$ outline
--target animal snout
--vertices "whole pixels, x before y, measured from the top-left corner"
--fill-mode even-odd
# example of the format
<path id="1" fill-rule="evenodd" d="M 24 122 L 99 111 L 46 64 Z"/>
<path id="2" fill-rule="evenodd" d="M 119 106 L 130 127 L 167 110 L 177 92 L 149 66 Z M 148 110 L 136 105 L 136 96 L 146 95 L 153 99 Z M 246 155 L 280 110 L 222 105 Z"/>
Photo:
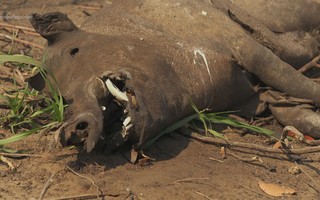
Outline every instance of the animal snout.
<path id="1" fill-rule="evenodd" d="M 85 141 L 88 136 L 89 123 L 85 121 L 81 121 L 81 122 L 69 124 L 64 127 L 61 133 L 61 143 L 65 146 L 74 145 L 79 144 Z"/>
<path id="2" fill-rule="evenodd" d="M 96 116 L 91 113 L 82 113 L 74 120 L 67 123 L 62 127 L 60 135 L 60 141 L 63 146 L 76 145 L 87 143 L 87 151 L 91 151 L 95 144 L 97 140 L 97 136 L 101 134 L 102 128 L 102 119 L 98 119 Z"/>

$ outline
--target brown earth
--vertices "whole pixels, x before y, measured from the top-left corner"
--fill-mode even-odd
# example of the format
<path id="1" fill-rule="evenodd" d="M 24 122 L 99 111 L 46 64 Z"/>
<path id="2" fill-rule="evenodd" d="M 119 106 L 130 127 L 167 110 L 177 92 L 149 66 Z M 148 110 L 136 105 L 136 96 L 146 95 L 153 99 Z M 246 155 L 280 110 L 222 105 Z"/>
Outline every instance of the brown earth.
<path id="1" fill-rule="evenodd" d="M 38 199 L 53 174 L 51 185 L 45 193 L 44 199 L 64 199 L 61 197 L 79 196 L 70 199 L 81 199 L 80 195 L 90 195 L 82 199 L 90 197 L 94 200 L 100 189 L 106 195 L 105 199 L 256 199 L 272 199 L 276 198 L 264 193 L 258 186 L 259 181 L 278 184 L 296 190 L 296 195 L 284 195 L 278 199 L 320 199 L 320 163 L 320 153 L 300 155 L 296 164 L 293 158 L 289 158 L 283 154 L 273 154 L 249 150 L 237 149 L 228 150 L 226 159 L 221 159 L 220 146 L 207 144 L 174 133 L 160 139 L 151 147 L 145 150 L 145 154 L 156 160 L 144 166 L 134 165 L 129 162 L 128 150 L 119 151 L 113 154 L 104 155 L 98 152 L 87 154 L 83 151 L 59 147 L 55 147 L 52 134 L 45 135 L 39 134 L 33 135 L 26 139 L 10 145 L 13 149 L 25 150 L 33 156 L 19 158 L 5 157 L 17 168 L 11 172 L 5 162 L 0 162 L 0 199 Z M 64 0 L 52 1 L 20 0 L 10 1 L 2 0 L 0 6 L 0 16 L 25 16 L 20 19 L 13 19 L 9 17 L 6 23 L 28 27 L 31 27 L 26 18 L 33 12 L 43 13 L 49 11 L 60 11 L 68 14 L 77 26 L 97 10 L 91 8 L 110 3 L 100 0 L 90 1 Z M 239 141 L 267 146 L 265 137 L 249 134 L 242 136 L 236 133 L 230 133 L 226 135 L 231 141 Z M 16 41 L 13 46 L 13 53 L 23 53 L 39 58 L 43 50 L 33 47 L 29 47 Z M 1 52 L 7 53 L 12 46 L 11 42 L 2 35 L 0 39 Z M 30 35 L 18 35 L 22 39 L 43 45 L 45 41 L 39 37 Z M 263 162 L 244 162 L 240 158 L 248 159 L 258 155 Z M 298 164 L 303 171 L 297 174 L 292 174 L 287 171 Z M 9 131 L 2 128 L 0 132 L 0 139 L 12 135 Z M 280 131 L 280 126 L 274 121 L 270 121 L 268 127 Z M 8 80 L 0 79 L 0 87 L 6 87 Z M 10 35 L 9 31 L 0 26 L 0 33 Z M 294 148 L 301 147 L 301 144 L 293 143 Z M 0 115 L 6 112 L 3 108 Z M 79 5 L 89 6 L 91 7 L 79 7 Z"/>

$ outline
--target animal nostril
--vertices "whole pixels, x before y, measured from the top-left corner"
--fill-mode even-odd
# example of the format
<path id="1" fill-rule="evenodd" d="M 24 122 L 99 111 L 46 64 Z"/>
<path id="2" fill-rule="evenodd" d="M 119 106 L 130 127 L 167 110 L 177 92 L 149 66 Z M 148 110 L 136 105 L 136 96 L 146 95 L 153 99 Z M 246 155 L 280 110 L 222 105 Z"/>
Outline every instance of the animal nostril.
<path id="1" fill-rule="evenodd" d="M 69 53 L 70 53 L 71 56 L 75 56 L 75 53 L 76 55 L 79 51 L 79 48 L 72 48 Z"/>
<path id="2" fill-rule="evenodd" d="M 77 130 L 84 130 L 88 127 L 88 123 L 86 122 L 81 122 L 77 124 L 76 127 Z"/>

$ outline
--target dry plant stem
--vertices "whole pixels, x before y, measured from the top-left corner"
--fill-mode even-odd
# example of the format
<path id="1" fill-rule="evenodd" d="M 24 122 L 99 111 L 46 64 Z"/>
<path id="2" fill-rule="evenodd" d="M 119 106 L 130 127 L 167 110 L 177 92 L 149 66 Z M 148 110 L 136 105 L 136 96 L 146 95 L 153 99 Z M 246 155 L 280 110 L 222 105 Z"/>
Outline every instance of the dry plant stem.
<path id="1" fill-rule="evenodd" d="M 28 35 L 30 35 L 40 37 L 40 34 L 36 33 L 37 32 L 32 32 L 24 30 L 21 30 L 23 34 Z M 18 30 L 15 29 L 9 28 L 3 28 L 4 30 L 12 34 L 16 34 L 14 33 Z"/>
<path id="2" fill-rule="evenodd" d="M 204 197 L 209 200 L 215 200 L 211 198 L 204 194 L 197 191 L 195 191 L 195 193 L 200 195 Z"/>
<path id="3" fill-rule="evenodd" d="M 320 64 L 318 62 L 320 59 L 320 55 L 317 56 L 308 63 L 306 64 L 298 70 L 300 73 L 303 73 L 314 67 L 319 68 L 320 68 Z"/>
<path id="4" fill-rule="evenodd" d="M 117 197 L 121 195 L 111 195 L 99 194 L 98 196 L 95 194 L 83 194 L 85 195 L 80 195 L 72 196 L 57 198 L 49 199 L 52 200 L 79 200 L 92 199 L 96 199 L 97 197 L 100 198 L 104 198 L 106 196 Z"/>
<path id="5" fill-rule="evenodd" d="M 12 77 L 12 69 L 8 67 L 1 65 L 0 66 L 0 77 L 3 78 L 8 78 Z"/>
<path id="6" fill-rule="evenodd" d="M 0 26 L 5 27 L 19 29 L 28 31 L 33 32 L 34 32 L 36 31 L 32 28 L 30 28 L 22 26 L 11 25 L 11 24 L 0 22 Z"/>
<path id="7" fill-rule="evenodd" d="M 197 180 L 209 180 L 209 178 L 187 178 L 185 179 L 177 180 L 171 183 L 171 184 L 175 184 L 183 182 L 191 182 Z"/>
<path id="8" fill-rule="evenodd" d="M 95 183 L 92 179 L 89 178 L 78 173 L 73 170 L 68 166 L 66 166 L 67 168 L 68 169 L 73 173 L 78 176 L 82 178 L 84 178 L 90 181 L 95 188 L 96 186 L 97 192 L 96 196 L 98 199 L 100 195 L 104 193 L 100 190 L 100 189 Z"/>
<path id="9" fill-rule="evenodd" d="M 243 118 L 239 116 L 233 114 L 229 114 L 228 117 L 230 117 L 230 118 L 241 122 L 245 122 L 247 121 Z"/>
<path id="10" fill-rule="evenodd" d="M 20 71 L 21 70 L 15 69 L 13 71 L 13 77 L 17 84 L 22 87 L 25 87 L 26 83 L 25 79 Z"/>
<path id="11" fill-rule="evenodd" d="M 54 181 L 53 178 L 55 176 L 55 172 L 54 174 L 52 174 L 45 184 L 41 193 L 38 199 L 38 200 L 42 200 L 44 197 L 46 192 L 53 182 Z"/>
<path id="12" fill-rule="evenodd" d="M 23 43 L 23 44 L 31 46 L 36 47 L 43 50 L 44 48 L 43 46 L 27 41 L 17 38 L 15 38 L 5 34 L 0 34 L 0 37 L 8 38 L 8 39 L 18 42 Z"/>
<path id="13" fill-rule="evenodd" d="M 29 157 L 36 157 L 40 158 L 44 157 L 42 155 L 32 154 L 28 154 L 12 153 L 8 153 L 0 152 L 0 155 L 13 158 Z"/>
<path id="14" fill-rule="evenodd" d="M 237 156 L 237 155 L 233 153 L 232 153 L 229 149 L 228 154 L 244 162 L 250 163 L 254 162 L 258 162 L 263 164 L 263 162 L 260 157 L 256 156 L 255 156 L 251 158 L 243 158 L 239 156 Z"/>
<path id="15" fill-rule="evenodd" d="M 209 160 L 216 161 L 220 163 L 223 163 L 224 161 L 214 158 L 210 157 Z"/>
<path id="16" fill-rule="evenodd" d="M 296 166 L 298 166 L 301 171 L 314 183 L 317 188 L 317 192 L 318 191 L 320 190 L 320 186 L 319 183 L 316 182 L 314 178 L 309 175 L 301 166 L 302 165 L 300 165 L 295 161 Z"/>
<path id="17" fill-rule="evenodd" d="M 320 146 L 311 147 L 307 147 L 298 149 L 277 149 L 266 147 L 259 145 L 247 143 L 228 141 L 227 141 L 217 138 L 203 136 L 197 133 L 193 132 L 187 133 L 184 131 L 179 133 L 185 135 L 202 142 L 206 143 L 224 145 L 229 145 L 230 147 L 234 147 L 245 148 L 269 153 L 284 154 L 297 154 L 301 155 L 302 154 L 315 153 L 320 151 Z"/>
<path id="18" fill-rule="evenodd" d="M 77 8 L 85 9 L 90 10 L 98 10 L 102 9 L 102 6 L 88 6 L 78 5 Z"/>

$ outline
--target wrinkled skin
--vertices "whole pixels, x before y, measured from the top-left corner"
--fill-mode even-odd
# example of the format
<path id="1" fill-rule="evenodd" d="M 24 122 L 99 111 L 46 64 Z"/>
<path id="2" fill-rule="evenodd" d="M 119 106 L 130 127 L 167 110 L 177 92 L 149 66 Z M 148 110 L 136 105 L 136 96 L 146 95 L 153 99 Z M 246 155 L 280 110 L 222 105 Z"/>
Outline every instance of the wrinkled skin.
<path id="1" fill-rule="evenodd" d="M 46 70 L 54 75 L 63 96 L 69 104 L 66 122 L 62 129 L 61 138 L 62 144 L 73 144 L 85 141 L 89 153 L 100 139 L 105 141 L 108 149 L 113 149 L 127 141 L 133 142 L 136 148 L 143 148 L 145 143 L 174 122 L 194 112 L 190 105 L 190 98 L 200 109 L 209 108 L 213 111 L 222 111 L 228 109 L 238 108 L 255 93 L 247 73 L 243 73 L 242 69 L 254 74 L 267 85 L 296 97 L 310 99 L 319 105 L 320 101 L 320 88 L 316 83 L 299 73 L 289 65 L 298 66 L 305 63 L 319 53 L 319 44 L 313 36 L 305 32 L 297 33 L 276 34 L 271 31 L 273 27 L 276 31 L 313 30 L 319 26 L 318 17 L 310 18 L 310 22 L 302 27 L 295 21 L 287 21 L 283 24 L 262 23 L 257 19 L 250 16 L 241 8 L 222 0 L 202 1 L 179 1 L 180 3 L 169 1 L 139 1 L 117 1 L 108 6 L 79 29 L 62 13 L 51 13 L 43 15 L 33 15 L 31 22 L 37 32 L 48 40 L 48 47 L 46 51 Z M 128 102 L 116 103 L 108 89 L 104 83 L 109 78 L 128 98 Z M 37 76 L 31 80 L 31 85 L 39 90 L 46 90 L 45 85 L 41 84 L 41 77 Z M 127 132 L 120 131 L 126 116 L 130 116 L 133 127 Z M 319 4 L 311 1 L 304 5 L 298 0 L 293 2 L 316 14 L 310 7 L 314 6 L 319 8 Z M 260 9 L 261 2 L 252 1 L 252 6 Z M 114 128 L 118 130 L 114 135 L 110 134 Z M 112 119 L 118 114 L 117 120 Z M 271 2 L 267 5 L 274 6 Z M 104 111 L 101 106 L 106 106 Z M 128 112 L 125 117 L 123 112 Z M 106 138 L 112 135 L 106 142 Z"/>

